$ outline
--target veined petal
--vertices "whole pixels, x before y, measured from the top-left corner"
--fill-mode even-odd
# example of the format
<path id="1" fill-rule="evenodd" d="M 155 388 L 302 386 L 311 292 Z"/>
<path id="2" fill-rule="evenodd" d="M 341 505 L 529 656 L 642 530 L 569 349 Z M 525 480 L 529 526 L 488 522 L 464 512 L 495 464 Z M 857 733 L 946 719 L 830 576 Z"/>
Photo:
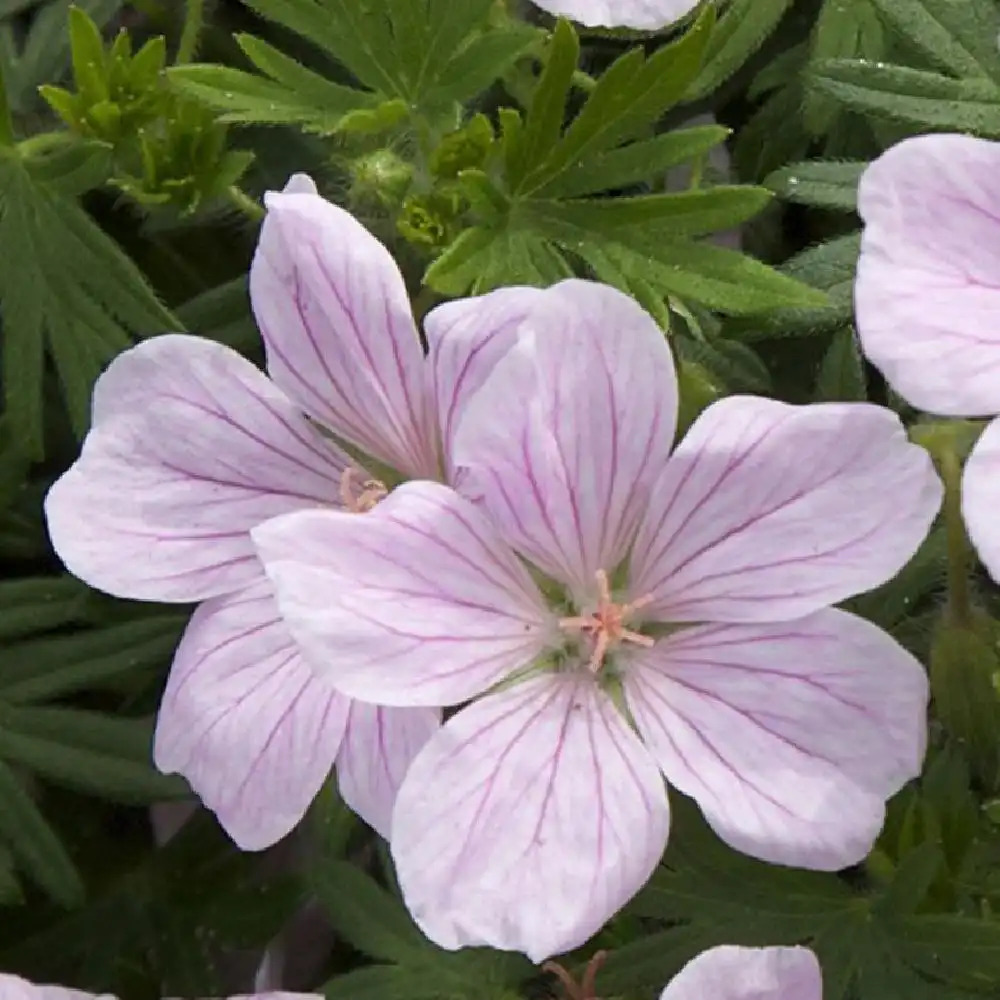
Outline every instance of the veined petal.
<path id="1" fill-rule="evenodd" d="M 230 348 L 197 337 L 164 334 L 119 355 L 96 383 L 93 425 L 77 462 L 56 482 L 46 498 L 45 509 L 53 546 L 69 570 L 92 586 L 118 596 L 147 600 L 188 602 L 232 591 L 253 581 L 260 573 L 248 529 L 275 515 L 307 507 L 338 503 L 339 478 L 347 458 L 325 441 L 267 377 Z"/>
<path id="2" fill-rule="evenodd" d="M 268 992 L 240 995 L 231 997 L 227 1000 L 322 1000 L 322 995 L 316 994 L 310 994 L 282 991 L 266 991 Z"/>
<path id="3" fill-rule="evenodd" d="M 1000 581 L 1000 525 L 998 521 L 997 512 L 1000 507 L 1000 420 L 994 420 L 987 427 L 975 445 L 965 465 L 962 482 L 962 509 L 969 535 L 983 563 L 994 580 Z"/>
<path id="4" fill-rule="evenodd" d="M 562 674 L 534 678 L 473 703 L 444 725 L 414 761 L 399 793 L 393 817 L 391 845 L 404 898 L 417 923 L 430 938 L 448 950 L 475 944 L 524 953 L 535 962 L 582 945 L 643 886 L 660 860 L 667 838 L 669 819 L 665 789 L 653 762 L 613 704 L 585 674 Z"/>
<path id="5" fill-rule="evenodd" d="M 429 348 L 429 369 L 432 373 L 434 398 L 446 470 L 450 482 L 455 485 L 451 458 L 452 442 L 468 402 L 481 387 L 498 362 L 515 343 L 518 331 L 543 292 L 537 288 L 515 287 L 501 289 L 479 297 L 458 300 L 438 306 L 426 316 L 424 326 Z"/>
<path id="6" fill-rule="evenodd" d="M 921 665 L 889 636 L 868 621 L 830 608 L 795 622 L 773 625 L 706 625 L 685 629 L 659 641 L 650 649 L 631 653 L 624 680 L 628 704 L 641 735 L 671 784 L 695 799 L 718 836 L 737 849 L 772 863 L 835 871 L 864 858 L 883 823 L 885 800 L 920 772 L 926 745 L 927 678 Z"/>
<path id="7" fill-rule="evenodd" d="M 385 839 L 389 839 L 392 810 L 398 790 L 413 759 L 441 725 L 441 711 L 434 708 L 387 708 L 354 701 L 351 706 L 347 730 L 337 760 L 337 772 L 340 790 L 344 801 Z"/>
<path id="8" fill-rule="evenodd" d="M 611 571 L 623 558 L 649 496 L 649 486 L 667 459 L 675 428 L 677 396 L 673 362 L 661 330 L 632 299 L 609 286 L 570 279 L 537 294 L 518 340 L 467 406 L 454 441 L 453 463 L 468 470 L 461 480 L 463 492 L 480 497 L 512 545 L 545 572 L 571 586 L 578 598 L 590 595 L 597 570 Z"/>
<path id="9" fill-rule="evenodd" d="M 296 177 L 285 191 L 266 195 L 267 213 L 250 273 L 250 289 L 254 312 L 265 341 L 270 375 L 305 411 L 347 441 L 409 476 L 437 478 L 439 471 L 436 437 L 423 354 L 403 278 L 387 249 L 350 214 L 304 187 Z"/>
<path id="10" fill-rule="evenodd" d="M 858 328 L 864 351 L 898 392 L 918 408 L 950 415 L 992 415 L 1000 411 L 1000 208 L 1000 144 L 961 135 L 927 135 L 908 139 L 890 148 L 865 171 L 859 189 L 859 212 L 865 222 L 855 292 Z"/>
<path id="11" fill-rule="evenodd" d="M 484 513 L 447 487 L 427 481 L 401 485 L 366 515 L 316 510 L 266 523 L 253 536 L 267 572 L 275 586 L 281 612 L 315 671 L 352 697 L 377 704 L 407 706 L 453 705 L 469 699 L 533 660 L 557 634 L 557 627 L 533 581 Z"/>
<path id="12" fill-rule="evenodd" d="M 295 827 L 331 772 L 347 725 L 350 702 L 307 669 L 278 613 L 268 582 L 264 578 L 239 593 L 205 602 L 195 612 L 178 649 L 158 716 L 154 757 L 160 771 L 181 773 L 240 848 L 259 851 L 278 841 Z"/>
<path id="13" fill-rule="evenodd" d="M 83 991 L 55 985 L 37 985 L 13 974 L 0 973 L 0 1000 L 118 1000 L 110 994 L 93 994 Z"/>
<path id="14" fill-rule="evenodd" d="M 625 27 L 640 30 L 656 30 L 678 21 L 697 6 L 699 0 L 533 0 L 538 6 L 552 15 L 564 16 L 590 27 Z"/>
<path id="15" fill-rule="evenodd" d="M 822 974 L 815 953 L 804 947 L 781 947 L 753 948 L 724 945 L 707 950 L 686 964 L 662 992 L 660 1000 L 822 1000 Z"/>
<path id="16" fill-rule="evenodd" d="M 900 421 L 890 410 L 869 404 L 816 404 L 799 407 L 756 397 L 730 397 L 712 405 L 701 415 L 680 444 L 656 486 L 632 554 L 630 592 L 655 598 L 643 612 L 649 618 L 670 621 L 781 621 L 807 614 L 883 583 L 905 564 L 925 537 L 940 505 L 942 489 L 927 452 L 910 442 Z"/>
<path id="17" fill-rule="evenodd" d="M 88 992 L 55 985 L 37 985 L 15 975 L 0 973 L 0 1000 L 118 1000 L 111 994 L 93 994 Z M 271 991 L 261 993 L 233 996 L 228 1000 L 321 1000 L 320 995 L 287 992 L 283 991 Z"/>

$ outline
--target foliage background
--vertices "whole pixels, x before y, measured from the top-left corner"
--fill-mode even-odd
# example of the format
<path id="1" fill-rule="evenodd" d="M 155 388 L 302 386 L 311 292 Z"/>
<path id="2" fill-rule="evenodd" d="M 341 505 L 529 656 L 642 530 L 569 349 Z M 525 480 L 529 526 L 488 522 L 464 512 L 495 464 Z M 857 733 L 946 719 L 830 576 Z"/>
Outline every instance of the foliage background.
<path id="1" fill-rule="evenodd" d="M 994 0 L 726 0 L 661 36 L 576 31 L 521 4 L 474 0 L 175 0 L 0 0 L 0 319 L 0 969 L 132 998 L 247 990 L 264 946 L 285 941 L 284 985 L 350 1000 L 504 1000 L 553 994 L 553 981 L 520 957 L 482 951 L 446 954 L 421 939 L 398 899 L 384 847 L 326 790 L 301 831 L 266 856 L 239 855 L 203 810 L 166 838 L 189 793 L 181 780 L 157 775 L 148 763 L 153 716 L 186 611 L 108 599 L 62 573 L 46 539 L 40 504 L 49 483 L 73 460 L 87 426 L 90 386 L 108 360 L 138 338 L 186 328 L 261 359 L 245 287 L 264 191 L 306 170 L 394 249 L 421 313 L 441 299 L 516 281 L 544 285 L 573 272 L 598 277 L 630 292 L 668 329 L 681 366 L 685 422 L 721 393 L 751 391 L 793 401 L 870 399 L 899 409 L 951 480 L 977 429 L 963 422 L 930 423 L 905 408 L 858 355 L 850 289 L 859 242 L 854 193 L 863 165 L 896 139 L 926 130 L 963 131 L 1000 139 L 1000 8 Z M 898 579 L 852 603 L 929 663 L 935 699 L 931 751 L 923 778 L 897 796 L 878 846 L 864 866 L 836 875 L 780 870 L 735 854 L 716 840 L 678 794 L 669 853 L 647 890 L 568 964 L 582 964 L 598 946 L 613 951 L 599 982 L 603 996 L 652 997 L 688 957 L 716 943 L 811 943 L 824 963 L 827 1000 L 957 1000 L 1000 995 L 1000 822 L 995 591 L 970 562 L 947 517 Z M 717 152 L 728 152 L 729 177 L 719 172 Z"/>

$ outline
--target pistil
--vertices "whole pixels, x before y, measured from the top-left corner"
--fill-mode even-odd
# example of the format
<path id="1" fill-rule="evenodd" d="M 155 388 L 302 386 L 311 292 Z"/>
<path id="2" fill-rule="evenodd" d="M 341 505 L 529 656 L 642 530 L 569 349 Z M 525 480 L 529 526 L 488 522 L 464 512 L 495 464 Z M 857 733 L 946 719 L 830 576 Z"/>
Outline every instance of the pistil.
<path id="1" fill-rule="evenodd" d="M 596 573 L 599 591 L 598 603 L 595 611 L 588 615 L 563 618 L 559 620 L 560 627 L 569 631 L 578 631 L 589 635 L 594 643 L 588 666 L 593 673 L 599 673 L 608 652 L 617 645 L 626 642 L 648 648 L 654 645 L 654 639 L 626 627 L 625 624 L 629 617 L 652 601 L 652 595 L 647 595 L 624 604 L 615 603 L 612 598 L 608 577 L 604 569 Z"/>

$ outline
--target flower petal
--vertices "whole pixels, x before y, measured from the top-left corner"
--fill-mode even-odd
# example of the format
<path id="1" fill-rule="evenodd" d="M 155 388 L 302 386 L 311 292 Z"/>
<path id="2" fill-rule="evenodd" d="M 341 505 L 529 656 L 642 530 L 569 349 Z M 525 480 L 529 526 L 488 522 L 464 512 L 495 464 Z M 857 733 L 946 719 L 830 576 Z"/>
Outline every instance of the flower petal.
<path id="1" fill-rule="evenodd" d="M 725 945 L 707 950 L 686 964 L 662 992 L 660 1000 L 822 1000 L 822 974 L 815 953 L 804 947 L 783 947 L 751 948 Z"/>
<path id="2" fill-rule="evenodd" d="M 626 697 L 639 731 L 671 784 L 696 800 L 716 833 L 734 848 L 769 862 L 833 871 L 863 859 L 884 821 L 884 801 L 920 772 L 926 745 L 927 678 L 921 665 L 889 636 L 868 621 L 830 608 L 795 622 L 775 625 L 708 625 L 682 630 L 633 655 L 625 676 Z"/>
<path id="3" fill-rule="evenodd" d="M 962 511 L 970 537 L 984 565 L 994 580 L 1000 581 L 1000 524 L 996 513 L 1000 507 L 1000 420 L 994 420 L 987 427 L 975 445 L 965 465 L 962 482 Z"/>
<path id="4" fill-rule="evenodd" d="M 571 586 L 578 597 L 591 593 L 597 570 L 611 571 L 623 559 L 648 496 L 649 486 L 667 458 L 674 433 L 677 403 L 675 374 L 669 350 L 658 326 L 632 299 L 609 286 L 570 279 L 537 294 L 518 341 L 468 405 L 455 438 L 453 461 L 469 470 L 461 488 L 482 498 L 512 545 L 544 571 Z"/>
<path id="5" fill-rule="evenodd" d="M 553 15 L 564 16 L 590 27 L 623 27 L 641 30 L 655 30 L 666 26 L 682 18 L 698 5 L 698 0 L 534 0 L 537 6 Z"/>
<path id="6" fill-rule="evenodd" d="M 483 513 L 450 489 L 432 482 L 406 483 L 367 514 L 313 511 L 271 521 L 256 530 L 253 537 L 276 590 L 281 612 L 314 669 L 348 695 L 379 705 L 439 706 L 463 702 L 534 659 L 558 630 L 531 578 Z"/>
<path id="7" fill-rule="evenodd" d="M 207 340 L 183 335 L 164 335 L 142 343 L 116 358 L 95 387 L 93 425 L 78 460 L 49 491 L 45 507 L 52 544 L 70 571 L 95 587 L 118 596 L 147 600 L 188 602 L 236 590 L 260 575 L 248 532 L 252 526 L 275 515 L 307 507 L 337 502 L 340 474 L 347 460 L 315 431 L 286 398 L 261 372 L 232 350 Z"/>
<path id="8" fill-rule="evenodd" d="M 337 772 L 340 790 L 344 801 L 385 839 L 389 838 L 392 810 L 398 790 L 413 759 L 441 725 L 441 711 L 434 708 L 387 708 L 354 701 L 351 706 L 347 729 L 337 761 Z"/>
<path id="9" fill-rule="evenodd" d="M 0 973 L 0 1000 L 117 1000 L 111 994 L 96 994 L 55 985 L 37 985 L 13 974 Z"/>
<path id="10" fill-rule="evenodd" d="M 281 618 L 265 578 L 236 594 L 206 602 L 197 609 L 178 648 L 158 717 L 154 756 L 160 771 L 182 773 L 239 847 L 245 850 L 264 849 L 282 838 L 295 827 L 330 774 L 347 725 L 349 701 L 307 670 Z"/>
<path id="11" fill-rule="evenodd" d="M 535 962 L 581 945 L 643 886 L 661 858 L 670 821 L 665 790 L 653 762 L 609 698 L 584 674 L 540 676 L 473 703 L 444 725 L 414 761 L 400 791 L 393 816 L 392 851 L 405 901 L 425 934 L 446 949 L 478 945 L 523 952 Z"/>
<path id="12" fill-rule="evenodd" d="M 435 405 L 447 472 L 452 483 L 451 448 L 459 422 L 468 403 L 492 372 L 498 361 L 513 347 L 519 329 L 543 293 L 535 288 L 512 287 L 497 290 L 479 297 L 448 302 L 435 308 L 425 317 L 424 326 L 429 348 L 429 358 L 434 386 Z"/>
<path id="13" fill-rule="evenodd" d="M 754 397 L 731 397 L 709 406 L 685 436 L 656 486 L 632 556 L 630 591 L 655 598 L 644 612 L 650 618 L 671 621 L 780 621 L 798 617 L 885 582 L 905 564 L 925 537 L 939 507 L 942 489 L 926 451 L 908 442 L 904 427 L 890 410 L 867 404 L 816 404 L 801 407 Z"/>
<path id="14" fill-rule="evenodd" d="M 1000 188 L 1000 144 L 961 135 L 929 135 L 908 139 L 890 148 L 865 171 L 859 189 L 859 211 L 865 223 L 855 291 L 858 328 L 864 351 L 893 387 L 915 406 L 941 414 L 975 416 L 1000 412 Z"/>
<path id="15" fill-rule="evenodd" d="M 346 440 L 408 476 L 436 478 L 440 471 L 423 354 L 403 278 L 387 249 L 350 214 L 316 194 L 302 189 L 294 177 L 288 189 L 266 195 L 267 213 L 250 273 L 250 289 L 254 312 L 265 341 L 270 375 L 306 412 Z"/>

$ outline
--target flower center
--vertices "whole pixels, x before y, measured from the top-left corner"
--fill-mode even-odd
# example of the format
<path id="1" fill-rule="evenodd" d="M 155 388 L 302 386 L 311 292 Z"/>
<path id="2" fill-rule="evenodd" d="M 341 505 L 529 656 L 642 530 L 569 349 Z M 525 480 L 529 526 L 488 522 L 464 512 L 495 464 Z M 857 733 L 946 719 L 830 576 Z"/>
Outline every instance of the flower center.
<path id="1" fill-rule="evenodd" d="M 604 569 L 596 573 L 599 589 L 598 607 L 588 615 L 559 619 L 559 625 L 563 630 L 586 633 L 592 640 L 592 652 L 588 667 L 594 674 L 598 673 L 602 667 L 605 656 L 615 646 L 625 641 L 648 648 L 654 646 L 654 639 L 625 627 L 625 623 L 632 614 L 652 601 L 652 595 L 644 596 L 625 604 L 617 604 L 612 600 L 608 578 Z"/>
<path id="2" fill-rule="evenodd" d="M 355 513 L 364 513 L 369 511 L 388 495 L 389 491 L 384 483 L 376 479 L 363 479 L 360 471 L 351 467 L 344 469 L 340 479 L 340 499 L 344 509 L 348 512 Z"/>

